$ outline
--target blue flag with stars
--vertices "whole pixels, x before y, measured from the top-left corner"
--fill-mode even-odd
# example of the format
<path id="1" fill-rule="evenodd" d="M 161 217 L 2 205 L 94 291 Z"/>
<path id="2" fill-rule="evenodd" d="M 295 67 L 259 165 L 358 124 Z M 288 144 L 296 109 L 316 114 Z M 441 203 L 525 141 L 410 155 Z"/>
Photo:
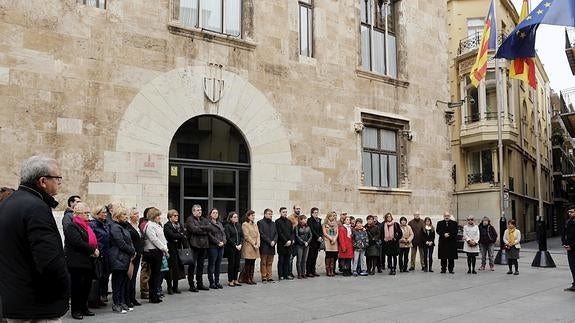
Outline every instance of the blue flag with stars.
<path id="1" fill-rule="evenodd" d="M 575 26 L 575 0 L 543 0 L 507 37 L 503 42 L 496 53 L 495 58 L 504 58 L 511 60 L 518 58 L 527 58 L 536 56 L 535 47 L 535 40 L 536 32 L 540 24 L 558 25 L 565 26 Z"/>

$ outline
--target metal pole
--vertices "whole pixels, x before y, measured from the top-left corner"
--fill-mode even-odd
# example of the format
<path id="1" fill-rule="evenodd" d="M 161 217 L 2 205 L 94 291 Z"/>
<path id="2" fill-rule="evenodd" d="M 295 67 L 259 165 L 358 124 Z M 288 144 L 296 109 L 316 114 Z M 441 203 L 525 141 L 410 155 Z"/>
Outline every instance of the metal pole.
<path id="1" fill-rule="evenodd" d="M 507 260 L 505 252 L 503 249 L 503 229 L 506 221 L 504 209 L 504 197 L 503 174 L 503 153 L 502 130 L 503 117 L 502 100 L 502 92 L 503 88 L 501 82 L 501 78 L 499 66 L 499 59 L 495 58 L 496 93 L 497 112 L 498 144 L 498 157 L 499 203 L 500 225 L 500 249 L 496 256 L 495 263 L 500 264 L 507 264 Z M 494 23 L 497 27 L 497 4 L 494 2 Z"/>

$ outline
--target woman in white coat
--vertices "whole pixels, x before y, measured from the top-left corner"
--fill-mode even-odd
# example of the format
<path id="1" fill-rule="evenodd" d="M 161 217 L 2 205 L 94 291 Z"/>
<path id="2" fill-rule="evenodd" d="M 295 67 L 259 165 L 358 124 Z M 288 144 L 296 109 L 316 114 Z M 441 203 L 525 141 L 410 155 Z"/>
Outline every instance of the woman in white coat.
<path id="1" fill-rule="evenodd" d="M 464 226 L 463 231 L 463 240 L 465 241 L 463 249 L 467 254 L 468 274 L 477 274 L 475 268 L 476 262 L 476 258 L 479 253 L 479 246 L 480 232 L 478 226 L 474 222 L 474 218 L 472 214 L 467 217 L 467 225 Z"/>

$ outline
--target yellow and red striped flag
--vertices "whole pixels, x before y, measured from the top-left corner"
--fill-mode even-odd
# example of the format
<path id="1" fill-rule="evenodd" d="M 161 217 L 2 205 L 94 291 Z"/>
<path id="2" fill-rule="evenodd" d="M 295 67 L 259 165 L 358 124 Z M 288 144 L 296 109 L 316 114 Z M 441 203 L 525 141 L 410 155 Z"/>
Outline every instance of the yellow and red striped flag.
<path id="1" fill-rule="evenodd" d="M 532 88 L 537 89 L 537 82 L 535 74 L 535 63 L 533 58 L 517 58 L 510 62 L 509 73 L 510 78 L 522 80 L 524 82 L 529 84 Z M 528 0 L 523 0 L 523 2 L 518 24 L 522 22 L 529 14 L 529 4 Z"/>
<path id="2" fill-rule="evenodd" d="M 473 85 L 477 87 L 482 79 L 484 78 L 487 70 L 488 50 L 496 48 L 496 25 L 494 1 L 492 0 L 488 14 L 485 19 L 485 23 L 483 32 L 475 63 L 472 67 L 470 74 L 470 78 Z"/>

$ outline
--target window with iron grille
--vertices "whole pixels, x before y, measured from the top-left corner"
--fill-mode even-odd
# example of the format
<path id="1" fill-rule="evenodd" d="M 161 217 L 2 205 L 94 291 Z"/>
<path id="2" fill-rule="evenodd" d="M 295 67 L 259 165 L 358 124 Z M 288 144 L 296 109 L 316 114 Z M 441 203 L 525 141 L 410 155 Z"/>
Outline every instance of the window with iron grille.
<path id="1" fill-rule="evenodd" d="M 89 6 L 98 8 L 102 9 L 106 9 L 106 0 L 77 0 L 77 3 L 83 4 Z"/>
<path id="2" fill-rule="evenodd" d="M 395 0 L 359 0 L 360 4 L 361 24 L 360 22 L 361 44 L 361 66 L 366 70 L 376 73 L 393 77 L 397 77 L 397 68 L 395 14 Z"/>
<path id="3" fill-rule="evenodd" d="M 172 5 L 173 11 L 172 18 L 180 22 L 185 27 L 192 27 L 232 36 L 241 37 L 242 9 L 242 0 L 173 0 Z"/>

